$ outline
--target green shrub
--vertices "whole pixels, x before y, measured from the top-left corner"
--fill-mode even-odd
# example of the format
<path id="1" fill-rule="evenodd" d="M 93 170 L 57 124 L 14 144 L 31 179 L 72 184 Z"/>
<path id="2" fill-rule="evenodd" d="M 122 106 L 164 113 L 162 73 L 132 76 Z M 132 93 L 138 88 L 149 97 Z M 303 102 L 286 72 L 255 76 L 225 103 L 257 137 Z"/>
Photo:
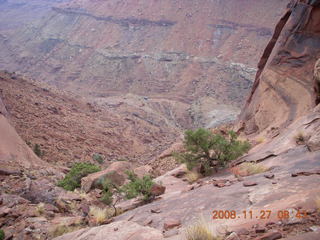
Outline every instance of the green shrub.
<path id="1" fill-rule="evenodd" d="M 135 174 L 131 171 L 127 171 L 126 174 L 127 174 L 130 181 L 130 182 L 121 187 L 121 191 L 123 191 L 128 199 L 130 199 L 134 198 L 138 196 L 142 196 L 145 201 L 151 200 L 153 196 L 152 197 L 151 189 L 154 183 L 151 177 L 149 176 L 145 176 L 141 179 Z"/>
<path id="2" fill-rule="evenodd" d="M 67 190 L 72 191 L 77 188 L 81 186 L 81 179 L 89 174 L 100 171 L 100 167 L 90 163 L 75 163 L 72 167 L 70 171 L 65 177 L 65 178 L 58 182 L 58 186 L 59 186 Z"/>
<path id="3" fill-rule="evenodd" d="M 117 186 L 113 184 L 111 180 L 107 178 L 105 178 L 102 183 L 102 188 L 103 186 L 102 192 L 102 196 L 100 200 L 104 203 L 108 205 L 111 205 L 113 202 L 113 196 L 114 192 L 118 190 L 118 188 Z"/>
<path id="4" fill-rule="evenodd" d="M 35 144 L 33 150 L 35 154 L 39 157 L 41 157 L 45 154 L 44 153 L 41 149 L 39 144 Z"/>
<path id="5" fill-rule="evenodd" d="M 95 153 L 92 158 L 94 158 L 92 159 L 100 164 L 104 163 L 104 156 L 98 153 Z"/>
<path id="6" fill-rule="evenodd" d="M 220 134 L 215 134 L 210 131 L 205 129 L 200 128 L 194 131 L 190 130 L 185 131 L 184 144 L 185 152 L 179 153 L 175 153 L 174 155 L 177 160 L 183 163 L 186 163 L 188 169 L 191 170 L 195 167 L 198 167 L 200 172 L 205 175 L 210 174 L 212 168 L 219 166 L 225 166 L 228 161 L 234 160 L 242 155 L 247 152 L 250 148 L 250 144 L 246 141 L 241 141 L 237 140 L 237 136 L 235 132 L 231 131 L 229 132 L 227 138 Z"/>
<path id="7" fill-rule="evenodd" d="M 0 231 L 0 240 L 4 240 L 5 238 L 5 234 L 3 230 L 1 228 Z"/>

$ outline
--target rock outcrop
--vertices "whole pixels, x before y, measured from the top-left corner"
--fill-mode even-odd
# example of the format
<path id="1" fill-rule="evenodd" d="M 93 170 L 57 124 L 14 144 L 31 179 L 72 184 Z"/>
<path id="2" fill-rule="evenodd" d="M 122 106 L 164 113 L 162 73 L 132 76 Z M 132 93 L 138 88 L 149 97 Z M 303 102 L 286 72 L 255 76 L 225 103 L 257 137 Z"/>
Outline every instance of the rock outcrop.
<path id="1" fill-rule="evenodd" d="M 241 126 L 247 134 L 256 133 L 263 131 L 273 132 L 278 129 L 286 127 L 299 117 L 304 115 L 310 111 L 316 104 L 319 93 L 317 89 L 318 83 L 315 83 L 318 73 L 313 78 L 314 72 L 318 67 L 314 65 L 320 56 L 320 47 L 319 30 L 320 18 L 319 9 L 320 11 L 319 1 L 311 1 L 293 0 L 288 6 L 288 8 L 276 27 L 273 36 L 266 48 L 258 65 L 258 70 L 254 84 L 246 105 L 240 116 Z"/>

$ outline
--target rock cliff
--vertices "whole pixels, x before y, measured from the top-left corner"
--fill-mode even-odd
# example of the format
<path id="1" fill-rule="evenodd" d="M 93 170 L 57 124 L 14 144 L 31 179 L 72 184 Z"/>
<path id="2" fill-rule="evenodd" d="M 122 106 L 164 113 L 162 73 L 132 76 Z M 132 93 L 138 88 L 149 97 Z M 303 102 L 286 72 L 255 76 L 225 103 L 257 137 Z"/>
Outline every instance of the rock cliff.
<path id="1" fill-rule="evenodd" d="M 320 56 L 320 12 L 319 1 L 291 1 L 287 9 L 276 27 L 271 40 L 268 44 L 258 65 L 258 70 L 252 91 L 242 112 L 240 118 L 242 126 L 247 134 L 264 131 L 272 134 L 286 127 L 299 117 L 304 115 L 310 111 L 317 103 L 319 95 L 318 81 L 314 74 L 315 64 Z"/>

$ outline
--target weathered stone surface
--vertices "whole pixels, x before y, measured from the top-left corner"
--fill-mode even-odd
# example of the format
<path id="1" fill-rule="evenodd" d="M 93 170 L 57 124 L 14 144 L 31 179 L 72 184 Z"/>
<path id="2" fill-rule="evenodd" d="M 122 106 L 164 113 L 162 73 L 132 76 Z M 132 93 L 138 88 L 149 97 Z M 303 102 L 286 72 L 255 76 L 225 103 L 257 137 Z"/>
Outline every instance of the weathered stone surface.
<path id="1" fill-rule="evenodd" d="M 258 240 L 274 240 L 282 238 L 282 234 L 279 232 L 271 232 L 264 234 L 264 235 L 257 238 L 255 239 Z"/>
<path id="2" fill-rule="evenodd" d="M 290 125 L 293 121 L 309 112 L 316 105 L 316 98 L 318 94 L 315 89 L 314 69 L 315 63 L 320 54 L 320 40 L 317 36 L 318 32 L 317 26 L 320 24 L 319 11 L 320 6 L 317 1 L 310 1 L 298 0 L 288 6 L 288 8 L 277 25 L 272 38 L 267 46 L 261 59 L 258 65 L 258 70 L 253 88 L 246 105 L 241 114 L 239 127 L 242 127 L 248 133 L 267 131 L 278 128 L 281 129 Z"/>
<path id="3" fill-rule="evenodd" d="M 60 237 L 54 238 L 56 240 L 71 240 L 69 239 L 78 240 L 105 240 L 106 237 L 110 240 L 162 240 L 163 236 L 160 231 L 149 227 L 145 227 L 130 221 L 121 221 L 115 222 L 110 224 L 92 228 L 88 228 L 84 229 L 74 232 L 66 234 Z"/>
<path id="4" fill-rule="evenodd" d="M 81 179 L 81 189 L 86 192 L 89 192 L 92 188 L 97 187 L 102 187 L 101 185 L 101 181 L 102 181 L 106 178 L 110 179 L 114 184 L 121 185 L 125 182 L 126 178 L 126 176 L 125 172 L 131 168 L 131 164 L 129 162 L 125 161 L 120 161 L 112 163 L 107 169 L 106 169 L 102 171 L 91 174 Z"/>

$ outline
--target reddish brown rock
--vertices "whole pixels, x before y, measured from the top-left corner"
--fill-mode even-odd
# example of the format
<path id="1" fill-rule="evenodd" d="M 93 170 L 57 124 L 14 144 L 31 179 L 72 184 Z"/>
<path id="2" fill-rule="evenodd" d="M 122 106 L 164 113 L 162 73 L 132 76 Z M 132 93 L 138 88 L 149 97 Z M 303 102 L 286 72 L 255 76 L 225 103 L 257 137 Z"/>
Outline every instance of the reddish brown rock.
<path id="1" fill-rule="evenodd" d="M 112 163 L 107 169 L 106 169 L 89 175 L 81 179 L 81 189 L 86 192 L 89 192 L 92 188 L 97 187 L 102 187 L 101 185 L 101 181 L 106 178 L 110 179 L 114 184 L 121 185 L 126 181 L 127 175 L 124 173 L 129 170 L 130 170 L 131 166 L 130 162 L 124 161 L 120 161 Z"/>
<path id="2" fill-rule="evenodd" d="M 261 132 L 265 130 L 270 130 L 278 128 L 281 130 L 286 127 L 298 118 L 309 112 L 315 105 L 319 90 L 315 88 L 314 69 L 315 63 L 318 59 L 320 55 L 320 39 L 316 37 L 319 31 L 317 27 L 320 23 L 319 11 L 320 7 L 318 0 L 313 1 L 297 0 L 291 2 L 276 27 L 271 40 L 267 46 L 258 65 L 258 70 L 251 94 L 249 95 L 246 106 L 241 113 L 239 127 L 243 129 L 246 133 Z"/>
<path id="3" fill-rule="evenodd" d="M 257 182 L 249 181 L 245 181 L 244 183 L 243 181 L 243 186 L 246 187 L 254 186 L 258 184 Z"/>
<path id="4" fill-rule="evenodd" d="M 282 234 L 279 232 L 271 232 L 264 234 L 264 235 L 257 238 L 255 239 L 258 240 L 276 240 L 282 238 Z"/>
<path id="5" fill-rule="evenodd" d="M 154 196 L 159 196 L 165 193 L 166 189 L 166 187 L 159 184 L 154 184 L 151 189 L 151 194 Z"/>
<path id="6" fill-rule="evenodd" d="M 168 231 L 168 230 L 173 228 L 178 227 L 181 225 L 181 221 L 179 219 L 173 218 L 170 218 L 166 219 L 163 226 L 164 230 Z"/>

